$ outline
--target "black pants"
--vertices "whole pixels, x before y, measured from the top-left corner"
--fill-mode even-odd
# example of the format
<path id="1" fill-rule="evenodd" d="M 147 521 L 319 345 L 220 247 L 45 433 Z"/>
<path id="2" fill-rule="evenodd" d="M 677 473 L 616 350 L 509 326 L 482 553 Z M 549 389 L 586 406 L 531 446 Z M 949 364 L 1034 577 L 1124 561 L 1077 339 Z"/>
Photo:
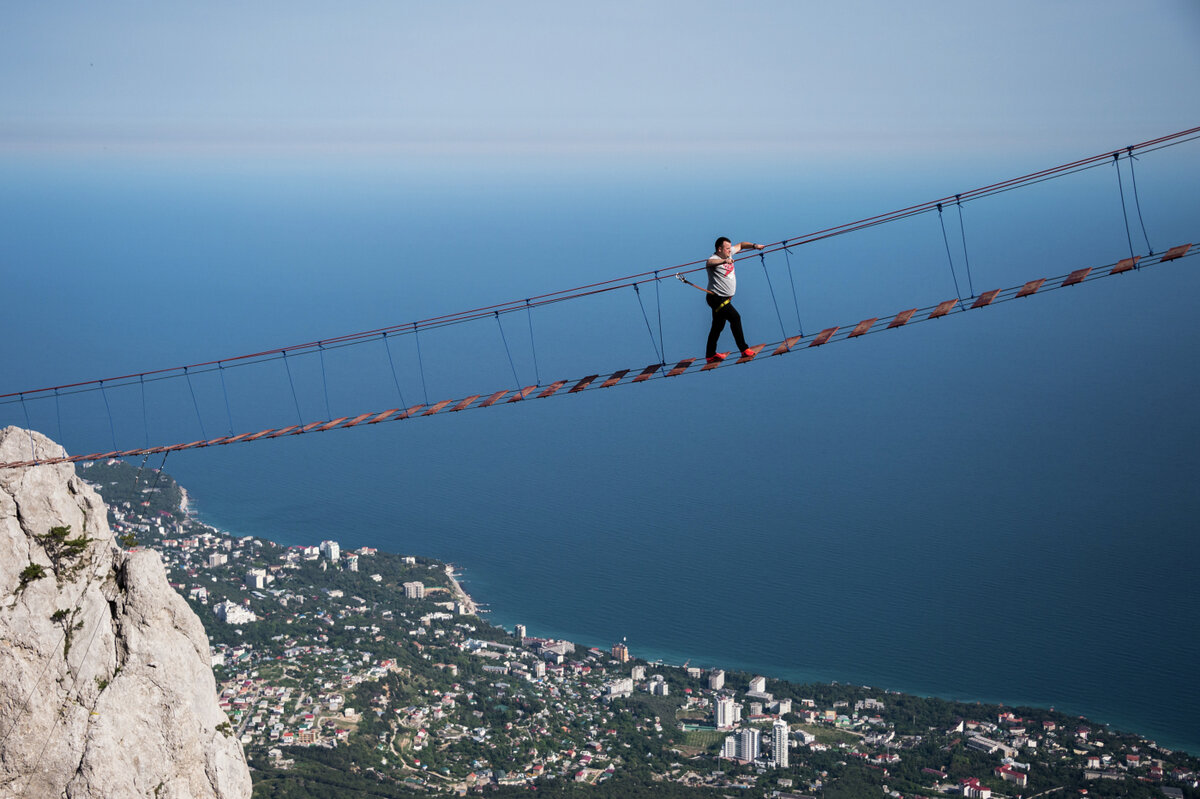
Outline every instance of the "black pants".
<path id="1" fill-rule="evenodd" d="M 719 337 L 728 321 L 739 351 L 749 349 L 744 337 L 739 313 L 732 305 L 731 298 L 712 294 L 707 294 L 706 300 L 713 313 L 712 324 L 707 341 L 706 352 L 706 357 L 711 357 L 715 355 Z"/>

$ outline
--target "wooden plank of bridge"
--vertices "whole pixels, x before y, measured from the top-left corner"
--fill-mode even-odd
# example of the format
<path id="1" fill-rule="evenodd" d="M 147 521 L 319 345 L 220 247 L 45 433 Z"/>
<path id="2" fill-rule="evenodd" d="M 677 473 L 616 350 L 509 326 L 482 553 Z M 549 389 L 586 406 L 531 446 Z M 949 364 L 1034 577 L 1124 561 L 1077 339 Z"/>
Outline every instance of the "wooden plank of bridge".
<path id="1" fill-rule="evenodd" d="M 374 414 L 374 412 L 367 412 L 355 417 L 345 424 L 343 428 L 349 428 L 357 425 L 365 420 Z"/>
<path id="2" fill-rule="evenodd" d="M 1087 267 L 1081 269 L 1075 270 L 1068 275 L 1061 285 L 1062 287 L 1074 285 L 1082 282 L 1092 270 L 1092 267 Z"/>
<path id="3" fill-rule="evenodd" d="M 1166 252 L 1161 258 L 1161 262 L 1165 262 L 1177 259 L 1183 257 L 1192 245 L 1190 243 L 1173 247 Z"/>
<path id="4" fill-rule="evenodd" d="M 694 358 L 688 358 L 682 360 L 676 364 L 676 366 L 669 370 L 666 376 L 671 377 L 677 376 L 685 372 L 696 359 Z"/>
<path id="5" fill-rule="evenodd" d="M 972 309 L 984 307 L 992 303 L 1001 290 L 999 289 L 993 289 L 982 294 L 971 306 Z"/>
<path id="6" fill-rule="evenodd" d="M 808 346 L 811 347 L 815 347 L 820 346 L 828 342 L 833 335 L 841 328 L 835 326 L 821 331 L 816 337 Z"/>
<path id="7" fill-rule="evenodd" d="M 887 327 L 887 330 L 905 325 L 915 313 L 918 309 L 914 308 L 898 313 Z"/>
<path id="8" fill-rule="evenodd" d="M 496 392 L 490 396 L 479 405 L 480 408 L 484 408 L 489 407 L 494 404 L 510 392 L 506 389 L 505 389 Z"/>
<path id="9" fill-rule="evenodd" d="M 547 398 L 551 396 L 561 389 L 566 384 L 567 380 L 560 380 L 553 383 L 537 395 L 537 398 Z"/>
<path id="10" fill-rule="evenodd" d="M 1135 256 L 1121 260 L 1117 263 L 1110 272 L 1109 274 L 1117 274 L 1129 271 L 1134 269 L 1141 256 Z"/>
<path id="11" fill-rule="evenodd" d="M 458 402 L 455 406 L 450 409 L 450 412 L 456 412 L 461 411 L 468 407 L 474 400 L 478 399 L 482 395 L 472 395 Z"/>
<path id="12" fill-rule="evenodd" d="M 598 378 L 598 374 L 593 374 L 583 378 L 574 386 L 567 393 L 575 393 L 586 389 L 594 380 Z"/>
<path id="13" fill-rule="evenodd" d="M 1032 280 L 1027 282 L 1015 296 L 1018 298 L 1032 295 L 1038 291 L 1045 281 L 1044 277 L 1043 279 Z"/>
<path id="14" fill-rule="evenodd" d="M 537 388 L 537 385 L 530 385 L 514 393 L 506 402 L 508 403 L 512 403 L 524 400 L 529 394 Z"/>
<path id="15" fill-rule="evenodd" d="M 931 319 L 939 318 L 945 316 L 958 303 L 958 299 L 952 299 L 940 303 L 930 314 L 928 318 Z"/>
<path id="16" fill-rule="evenodd" d="M 622 369 L 615 372 L 606 380 L 602 383 L 601 388 L 606 388 L 614 386 L 631 370 L 628 369 Z"/>
<path id="17" fill-rule="evenodd" d="M 747 355 L 743 355 L 735 362 L 739 364 L 746 363 L 753 360 L 765 347 L 765 344 L 761 344 L 749 348 L 751 354 Z"/>
<path id="18" fill-rule="evenodd" d="M 794 345 L 802 339 L 802 336 L 793 336 L 786 339 L 773 351 L 772 355 L 779 355 L 791 350 Z"/>
<path id="19" fill-rule="evenodd" d="M 848 338 L 854 338 L 866 334 L 876 321 L 878 321 L 877 317 L 860 321 L 848 336 Z"/>
<path id="20" fill-rule="evenodd" d="M 435 415 L 451 403 L 454 399 L 446 399 L 448 400 L 443 400 L 436 403 L 421 414 L 423 416 Z"/>
<path id="21" fill-rule="evenodd" d="M 659 363 L 660 364 L 651 364 L 646 367 L 634 378 L 632 382 L 637 383 L 647 380 L 662 368 L 663 364 Z"/>

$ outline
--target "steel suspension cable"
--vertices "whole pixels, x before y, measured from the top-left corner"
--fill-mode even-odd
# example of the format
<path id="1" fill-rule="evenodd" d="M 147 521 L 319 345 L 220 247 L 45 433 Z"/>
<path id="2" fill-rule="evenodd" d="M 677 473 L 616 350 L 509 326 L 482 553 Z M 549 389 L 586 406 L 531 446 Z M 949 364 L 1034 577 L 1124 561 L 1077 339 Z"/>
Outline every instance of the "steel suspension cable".
<path id="1" fill-rule="evenodd" d="M 961 200 L 956 197 L 956 204 L 958 208 L 958 214 L 959 216 L 965 267 L 968 280 L 969 292 L 969 296 L 973 298 L 975 294 L 973 290 L 973 284 L 969 262 L 969 253 L 966 241 Z"/>
<path id="2" fill-rule="evenodd" d="M 1135 200 L 1135 205 L 1142 230 L 1147 246 L 1148 255 L 1153 255 L 1154 251 L 1149 241 L 1144 220 L 1140 206 L 1140 200 L 1138 192 L 1134 167 L 1134 163 L 1137 159 L 1132 155 L 1132 148 L 1127 148 L 1129 152 L 1128 158 L 1131 175 L 1132 186 Z"/>
<path id="3" fill-rule="evenodd" d="M 382 339 L 385 345 L 385 349 L 396 389 L 401 403 L 401 407 L 407 407 L 407 403 L 405 402 L 398 378 L 388 339 L 388 335 L 385 331 L 382 335 Z"/>
<path id="4" fill-rule="evenodd" d="M 939 223 L 940 223 L 944 241 L 950 269 L 954 283 L 956 296 L 961 300 L 962 299 L 959 287 L 946 231 L 944 221 L 942 210 L 942 206 L 939 202 L 937 206 Z"/>
<path id="5" fill-rule="evenodd" d="M 1112 157 L 1114 153 L 1108 152 L 1013 178 L 940 200 L 919 204 L 797 237 L 790 237 L 770 246 L 778 249 L 814 242 L 932 211 L 937 205 L 955 199 L 960 202 L 978 199 L 1093 167 Z M 424 320 L 324 339 L 325 344 L 359 343 L 381 332 L 405 332 L 410 325 L 415 334 L 419 325 L 434 327 L 468 321 L 493 313 L 507 313 L 521 308 L 521 301 L 509 301 L 466 311 L 443 315 Z M 643 272 L 628 277 L 616 278 L 573 288 L 561 290 L 529 298 L 524 304 L 531 306 L 558 302 L 618 289 L 631 282 L 646 282 L 654 278 L 652 272 Z M 1200 126 L 1123 148 L 1129 153 L 1135 150 L 1150 152 L 1194 140 L 1200 132 Z M 318 341 L 222 359 L 227 362 L 260 360 L 289 351 L 294 353 L 317 348 Z M 167 374 L 177 376 L 184 367 L 171 367 L 139 373 L 144 376 Z M 91 380 L 54 387 L 61 389 L 88 387 L 96 387 L 100 381 Z M 103 379 L 110 383 L 132 379 L 140 374 L 132 374 Z M 214 366 L 216 360 L 189 365 L 190 370 Z M 703 264 L 703 260 L 696 260 L 671 268 L 676 270 Z M 49 387 L 22 392 L 31 395 L 53 390 Z M 14 397 L 15 393 L 0 394 L 0 401 Z"/>
<path id="6" fill-rule="evenodd" d="M 1119 164 L 1119 152 L 1113 154 L 1113 163 L 1117 174 L 1122 211 L 1126 230 L 1130 256 L 1134 257 L 1134 250 L 1130 230 L 1126 202 L 1124 197 L 1123 188 Z"/>
<path id="7" fill-rule="evenodd" d="M 508 346 L 505 334 L 497 312 L 495 317 L 509 362 L 512 370 L 515 385 L 519 389 L 521 385 L 510 350 Z"/>

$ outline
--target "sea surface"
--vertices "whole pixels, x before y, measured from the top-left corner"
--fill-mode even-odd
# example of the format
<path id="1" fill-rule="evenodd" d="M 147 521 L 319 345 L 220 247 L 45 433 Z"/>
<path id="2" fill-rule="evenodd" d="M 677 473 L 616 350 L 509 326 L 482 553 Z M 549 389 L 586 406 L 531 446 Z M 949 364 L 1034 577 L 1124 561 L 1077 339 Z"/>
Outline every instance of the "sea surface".
<path id="1" fill-rule="evenodd" d="M 1056 707 L 1200 755 L 1200 599 L 1198 374 L 1200 269 L 1196 257 L 919 324 L 706 373 L 394 423 L 171 455 L 164 465 L 188 490 L 202 519 L 232 533 L 303 545 L 326 539 L 452 561 L 493 623 L 606 648 L 624 639 L 635 656 L 804 681 L 838 681 L 962 700 Z M 670 278 L 676 265 L 706 257 L 716 236 L 772 242 L 974 188 L 1092 153 L 882 167 L 836 162 L 715 177 L 700 165 L 575 170 L 389 169 L 48 162 L 0 165 L 0 210 L 9 221 L 4 258 L 3 393 L 196 363 L 393 325 L 660 268 L 666 281 L 439 330 L 257 365 L 0 405 L 0 424 L 33 425 L 75 452 L 186 441 L 642 366 L 701 355 L 709 316 L 699 293 Z M 1145 232 L 1134 212 L 1128 236 L 1113 166 L 974 202 L 868 231 L 738 263 L 738 308 L 755 343 L 871 318 L 1115 260 L 1200 239 L 1200 145 L 1193 143 L 1141 157 L 1136 177 Z"/>

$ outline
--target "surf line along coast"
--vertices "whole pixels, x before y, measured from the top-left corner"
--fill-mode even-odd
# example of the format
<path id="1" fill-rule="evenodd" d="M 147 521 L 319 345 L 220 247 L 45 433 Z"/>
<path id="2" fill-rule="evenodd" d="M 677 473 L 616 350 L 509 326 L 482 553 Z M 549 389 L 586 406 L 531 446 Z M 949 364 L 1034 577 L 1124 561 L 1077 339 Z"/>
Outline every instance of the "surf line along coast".
<path id="1" fill-rule="evenodd" d="M 456 601 L 461 604 L 465 615 L 478 615 L 479 607 L 465 591 L 456 578 L 453 564 L 447 564 L 445 567 L 445 573 L 452 587 L 451 591 Z"/>

